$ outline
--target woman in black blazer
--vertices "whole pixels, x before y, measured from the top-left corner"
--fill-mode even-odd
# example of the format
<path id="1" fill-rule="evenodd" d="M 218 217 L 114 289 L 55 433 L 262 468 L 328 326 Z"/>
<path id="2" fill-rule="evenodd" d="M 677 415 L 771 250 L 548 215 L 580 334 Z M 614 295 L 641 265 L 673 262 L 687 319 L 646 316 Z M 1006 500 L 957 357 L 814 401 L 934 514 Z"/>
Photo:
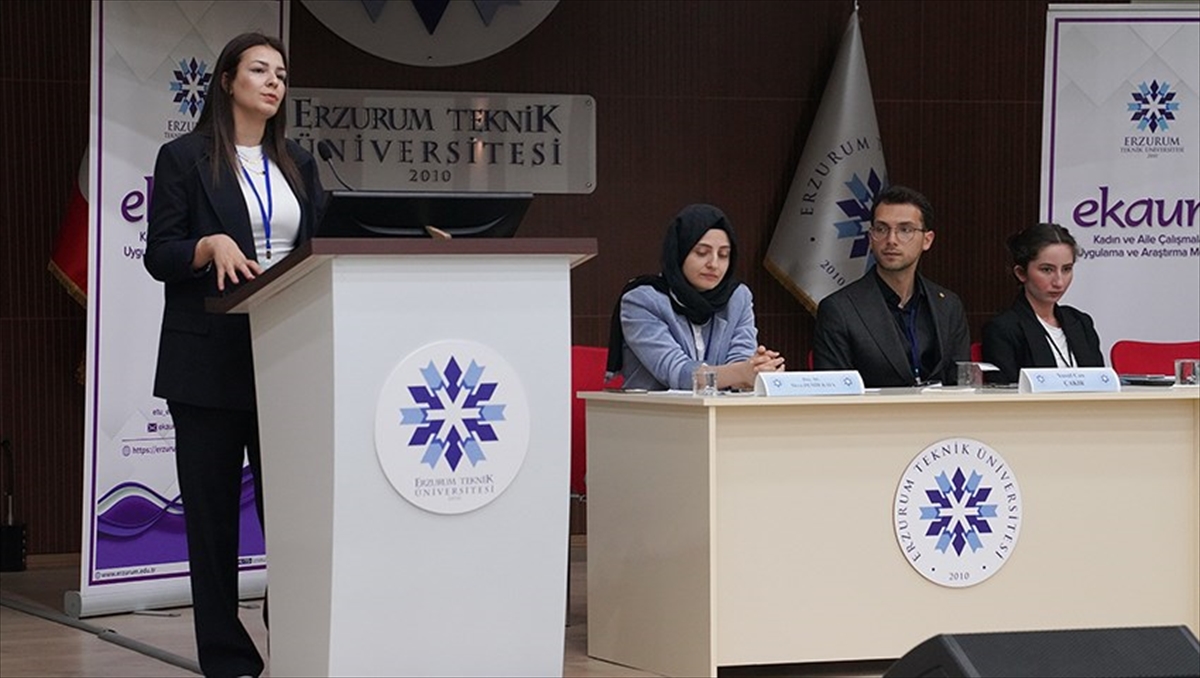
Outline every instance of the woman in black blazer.
<path id="1" fill-rule="evenodd" d="M 1012 307 L 998 315 L 986 324 L 983 331 L 983 359 L 999 367 L 1005 381 L 1018 381 L 1020 369 L 1027 367 L 1103 367 L 1105 362 L 1091 316 L 1077 309 L 1057 303 L 1071 286 L 1077 251 L 1076 241 L 1066 229 L 1057 224 L 1042 223 L 1028 228 L 1010 238 L 1008 244 L 1014 263 L 1013 272 L 1022 285 Z"/>
<path id="2" fill-rule="evenodd" d="M 254 477 L 258 514 L 262 521 L 262 484 L 252 355 L 248 316 L 207 314 L 204 302 L 258 275 L 312 235 L 324 197 L 313 156 L 285 138 L 286 52 L 279 39 L 252 32 L 231 39 L 219 56 L 195 130 L 162 146 L 156 161 L 144 264 L 153 277 L 164 283 L 165 302 L 153 394 L 167 400 L 176 430 L 176 467 L 185 514 L 196 637 L 200 665 L 206 676 L 260 675 L 265 662 L 238 617 L 238 546 L 243 457 L 248 456 Z"/>

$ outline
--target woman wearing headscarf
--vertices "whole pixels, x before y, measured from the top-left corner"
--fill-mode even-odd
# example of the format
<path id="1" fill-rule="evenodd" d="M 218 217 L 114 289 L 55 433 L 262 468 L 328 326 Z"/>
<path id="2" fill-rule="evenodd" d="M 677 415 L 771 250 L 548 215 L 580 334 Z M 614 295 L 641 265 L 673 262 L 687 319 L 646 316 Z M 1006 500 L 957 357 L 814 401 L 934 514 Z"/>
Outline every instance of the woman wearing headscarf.
<path id="1" fill-rule="evenodd" d="M 613 315 L 610 331 L 608 372 L 623 374 L 625 389 L 691 389 L 694 371 L 703 364 L 715 367 L 718 389 L 753 387 L 757 372 L 783 370 L 785 361 L 777 353 L 758 344 L 751 291 L 734 276 L 737 248 L 734 230 L 723 212 L 710 204 L 694 204 L 686 207 L 670 222 L 663 242 L 660 274 L 636 277 L 625 286 Z"/>

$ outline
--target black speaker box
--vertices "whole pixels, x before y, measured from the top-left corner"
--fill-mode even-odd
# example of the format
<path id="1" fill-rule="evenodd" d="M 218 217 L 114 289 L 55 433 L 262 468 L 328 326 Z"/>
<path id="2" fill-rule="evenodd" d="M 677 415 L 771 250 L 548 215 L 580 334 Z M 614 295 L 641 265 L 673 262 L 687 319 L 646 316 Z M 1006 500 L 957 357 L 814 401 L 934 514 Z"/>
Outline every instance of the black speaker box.
<path id="1" fill-rule="evenodd" d="M 941 634 L 922 642 L 894 663 L 884 674 L 884 678 L 960 677 L 1059 678 L 1082 676 L 1096 678 L 1165 677 L 1200 676 L 1200 643 L 1186 626 L 1165 627 L 1147 627 L 957 634 Z"/>
<path id="2" fill-rule="evenodd" d="M 9 572 L 24 571 L 26 567 L 26 533 L 24 524 L 0 525 L 0 571 Z"/>

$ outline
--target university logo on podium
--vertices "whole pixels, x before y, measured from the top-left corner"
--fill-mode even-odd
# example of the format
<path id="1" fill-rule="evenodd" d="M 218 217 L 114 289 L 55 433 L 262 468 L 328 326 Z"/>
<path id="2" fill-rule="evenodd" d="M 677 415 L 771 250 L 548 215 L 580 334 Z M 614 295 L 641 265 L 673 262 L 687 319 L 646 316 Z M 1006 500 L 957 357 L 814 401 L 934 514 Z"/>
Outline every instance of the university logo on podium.
<path id="1" fill-rule="evenodd" d="M 905 469 L 896 492 L 894 510 L 894 528 L 901 551 L 909 564 L 926 579 L 939 585 L 957 588 L 979 584 L 998 572 L 1012 555 L 1018 539 L 1022 514 L 1022 497 L 1015 474 L 1000 454 L 983 442 L 967 438 L 950 438 L 933 443 L 917 454 Z"/>
<path id="2" fill-rule="evenodd" d="M 518 374 L 501 355 L 489 347 L 476 342 L 452 340 L 428 344 L 402 359 L 386 380 L 377 404 L 375 423 L 376 454 L 388 481 L 399 494 L 421 509 L 440 514 L 459 514 L 481 508 L 502 494 L 518 474 L 526 456 L 529 440 L 529 405 Z"/>

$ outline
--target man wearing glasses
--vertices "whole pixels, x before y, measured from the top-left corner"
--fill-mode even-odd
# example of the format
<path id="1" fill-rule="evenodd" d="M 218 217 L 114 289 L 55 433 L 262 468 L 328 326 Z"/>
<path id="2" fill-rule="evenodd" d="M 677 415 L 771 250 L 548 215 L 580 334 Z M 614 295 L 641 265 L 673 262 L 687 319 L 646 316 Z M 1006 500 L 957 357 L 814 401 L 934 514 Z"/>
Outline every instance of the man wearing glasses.
<path id="1" fill-rule="evenodd" d="M 931 382 L 956 383 L 956 362 L 969 360 L 970 337 L 962 304 L 957 295 L 917 273 L 919 258 L 934 242 L 932 206 L 921 193 L 903 186 L 891 186 L 876 197 L 869 234 L 870 246 L 875 263 L 862 278 L 822 300 L 818 308 L 813 355 L 815 370 L 858 370 L 866 387 L 914 386 Z"/>

